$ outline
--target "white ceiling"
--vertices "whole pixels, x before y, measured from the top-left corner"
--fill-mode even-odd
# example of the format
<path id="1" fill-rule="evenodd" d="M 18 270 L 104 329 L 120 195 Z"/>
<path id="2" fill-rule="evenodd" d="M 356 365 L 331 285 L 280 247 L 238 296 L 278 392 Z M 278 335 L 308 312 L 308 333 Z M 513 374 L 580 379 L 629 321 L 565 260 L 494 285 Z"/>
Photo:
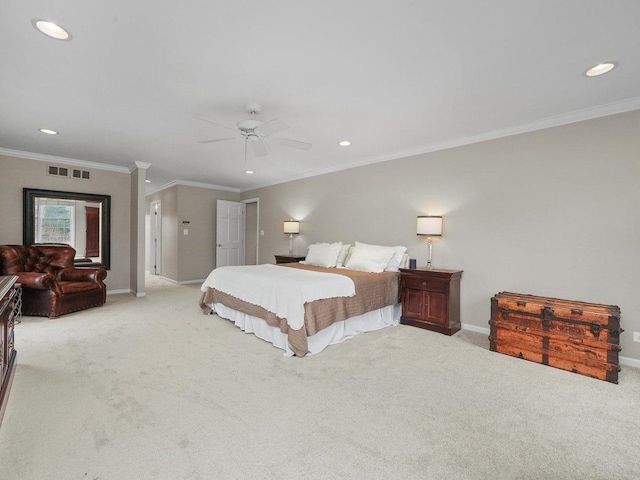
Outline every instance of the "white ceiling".
<path id="1" fill-rule="evenodd" d="M 147 173 L 152 189 L 177 179 L 245 189 L 319 173 L 616 112 L 640 108 L 640 0 L 499 0 L 479 1 L 377 0 L 192 0 L 178 3 L 143 0 L 86 1 L 0 0 L 0 152 L 16 151 L 128 167 L 136 161 L 152 164 Z M 255 101 L 264 107 L 258 119 L 280 118 L 291 127 L 278 135 L 314 144 L 308 152 L 270 143 L 268 157 L 256 157 L 250 152 L 245 163 L 242 139 L 201 145 L 198 141 L 226 137 L 234 133 L 194 118 L 200 115 L 231 127 L 246 116 L 244 104 Z M 34 16 L 56 22 L 73 33 L 72 41 L 52 40 L 30 25 Z M 609 59 L 619 62 L 619 68 L 601 77 L 587 78 L 581 74 L 589 67 Z M 58 136 L 42 135 L 37 129 L 44 127 L 60 131 Z M 352 147 L 337 146 L 342 138 L 352 141 Z"/>

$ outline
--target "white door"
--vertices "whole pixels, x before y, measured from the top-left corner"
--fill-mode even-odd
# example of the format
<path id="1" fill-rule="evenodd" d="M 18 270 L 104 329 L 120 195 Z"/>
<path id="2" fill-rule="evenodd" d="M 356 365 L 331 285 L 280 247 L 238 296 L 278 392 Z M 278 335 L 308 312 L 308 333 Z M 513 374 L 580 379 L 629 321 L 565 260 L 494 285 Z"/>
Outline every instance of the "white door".
<path id="1" fill-rule="evenodd" d="M 217 202 L 217 223 L 216 244 L 216 267 L 242 265 L 244 265 L 245 257 L 245 207 L 244 203 L 219 200 Z"/>
<path id="2" fill-rule="evenodd" d="M 150 236 L 149 234 L 150 242 L 150 273 L 154 275 L 161 275 L 161 201 L 155 201 L 150 203 Z"/>

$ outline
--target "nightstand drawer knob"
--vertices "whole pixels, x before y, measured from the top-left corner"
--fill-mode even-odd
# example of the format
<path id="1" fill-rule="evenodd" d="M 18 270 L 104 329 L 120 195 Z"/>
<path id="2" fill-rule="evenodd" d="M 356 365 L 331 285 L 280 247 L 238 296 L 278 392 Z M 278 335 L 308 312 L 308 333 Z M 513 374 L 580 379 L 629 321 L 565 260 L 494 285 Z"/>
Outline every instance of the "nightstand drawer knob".
<path id="1" fill-rule="evenodd" d="M 426 284 L 426 282 L 423 281 L 422 284 L 424 287 Z"/>

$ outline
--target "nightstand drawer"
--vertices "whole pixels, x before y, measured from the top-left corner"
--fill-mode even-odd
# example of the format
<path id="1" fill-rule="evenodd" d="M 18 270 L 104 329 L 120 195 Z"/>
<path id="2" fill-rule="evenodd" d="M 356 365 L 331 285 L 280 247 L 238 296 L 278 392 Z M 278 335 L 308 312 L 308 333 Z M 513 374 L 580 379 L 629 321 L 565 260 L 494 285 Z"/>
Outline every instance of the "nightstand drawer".
<path id="1" fill-rule="evenodd" d="M 421 278 L 417 277 L 413 278 L 410 276 L 402 276 L 402 288 L 408 288 L 429 291 L 447 293 L 449 286 L 449 281 L 441 281 L 433 279 Z"/>

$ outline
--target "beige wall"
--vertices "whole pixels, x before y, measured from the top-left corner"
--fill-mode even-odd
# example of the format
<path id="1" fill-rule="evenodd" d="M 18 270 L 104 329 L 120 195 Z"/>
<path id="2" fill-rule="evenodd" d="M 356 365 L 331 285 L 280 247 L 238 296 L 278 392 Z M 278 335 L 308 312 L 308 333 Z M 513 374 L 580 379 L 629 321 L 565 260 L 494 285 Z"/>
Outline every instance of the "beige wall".
<path id="1" fill-rule="evenodd" d="M 109 291 L 120 290 L 130 291 L 130 223 L 131 201 L 130 174 L 89 168 L 92 175 L 91 180 L 83 180 L 64 177 L 55 177 L 47 175 L 46 168 L 49 163 L 39 161 L 0 155 L 0 244 L 22 244 L 23 213 L 23 188 L 31 188 L 111 195 L 111 267 L 105 282 Z"/>
<path id="2" fill-rule="evenodd" d="M 273 254 L 287 252 L 288 238 L 282 232 L 282 221 L 289 218 L 301 220 L 301 233 L 295 240 L 294 253 L 305 253 L 307 244 L 318 241 L 366 242 L 389 245 L 407 245 L 411 257 L 424 266 L 427 254 L 425 239 L 415 234 L 417 214 L 442 214 L 444 218 L 443 236 L 434 240 L 434 267 L 462 269 L 462 323 L 486 329 L 490 314 L 490 298 L 501 290 L 618 305 L 622 311 L 622 356 L 640 360 L 640 344 L 632 342 L 632 331 L 640 331 L 640 277 L 638 245 L 640 240 L 640 134 L 640 110 L 588 121 L 362 167 L 245 192 L 243 198 L 260 198 L 260 228 L 266 232 L 260 239 L 260 263 L 274 263 Z"/>
<path id="3" fill-rule="evenodd" d="M 162 276 L 178 282 L 203 281 L 215 266 L 216 210 L 217 200 L 240 201 L 240 193 L 183 185 L 175 185 L 147 196 L 147 214 L 149 214 L 150 201 L 161 200 L 162 224 Z M 183 221 L 189 221 L 188 235 L 183 234 Z"/>

